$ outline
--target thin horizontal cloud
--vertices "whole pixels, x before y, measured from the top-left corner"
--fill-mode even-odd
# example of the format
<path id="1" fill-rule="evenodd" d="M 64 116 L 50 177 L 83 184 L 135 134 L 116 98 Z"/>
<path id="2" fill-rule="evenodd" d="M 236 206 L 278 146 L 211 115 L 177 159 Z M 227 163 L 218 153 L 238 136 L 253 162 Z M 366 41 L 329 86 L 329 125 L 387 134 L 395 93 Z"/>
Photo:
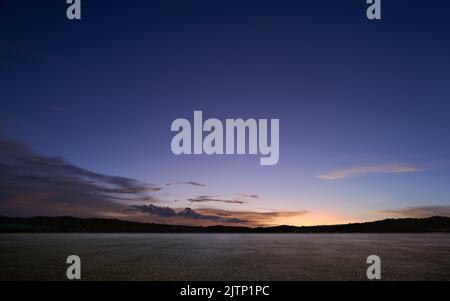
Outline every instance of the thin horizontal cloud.
<path id="1" fill-rule="evenodd" d="M 251 198 L 258 199 L 259 197 L 259 196 L 255 194 L 239 193 L 239 196 L 247 198 Z"/>
<path id="2" fill-rule="evenodd" d="M 247 220 L 249 225 L 254 226 L 266 226 L 277 225 L 285 219 L 287 218 L 298 217 L 310 212 L 305 210 L 299 211 L 267 211 L 263 212 L 251 211 L 235 211 L 218 209 L 210 208 L 203 208 L 201 209 L 197 209 L 198 213 L 207 214 L 205 215 L 212 214 L 220 216 L 227 218 L 235 218 L 245 220 Z"/>
<path id="3" fill-rule="evenodd" d="M 162 201 L 158 198 L 153 196 L 141 196 L 143 197 L 138 197 L 133 200 L 144 202 L 151 203 L 156 203 Z"/>
<path id="4" fill-rule="evenodd" d="M 245 202 L 237 199 L 233 200 L 222 199 L 216 198 L 212 196 L 200 196 L 193 198 L 189 198 L 188 201 L 194 203 L 214 202 L 218 202 L 230 204 L 244 204 Z"/>
<path id="5" fill-rule="evenodd" d="M 450 205 L 443 205 L 441 206 L 424 206 L 408 207 L 397 209 L 378 210 L 376 212 L 386 216 L 393 217 L 401 217 L 422 218 L 434 216 L 450 216 Z"/>
<path id="6" fill-rule="evenodd" d="M 199 186 L 204 187 L 208 185 L 201 183 L 193 181 L 185 181 L 187 182 L 182 182 L 182 184 L 197 186 Z"/>
<path id="7" fill-rule="evenodd" d="M 336 180 L 343 179 L 355 176 L 359 176 L 371 174 L 384 174 L 405 173 L 409 173 L 421 171 L 424 169 L 413 165 L 403 164 L 381 164 L 379 165 L 370 165 L 356 166 L 338 170 L 331 171 L 324 174 L 318 176 L 318 178 L 326 180 Z"/>
<path id="8" fill-rule="evenodd" d="M 205 187 L 208 185 L 194 181 L 179 181 L 181 182 L 169 183 L 165 185 L 170 186 L 176 184 L 182 184 L 196 186 L 201 187 Z"/>

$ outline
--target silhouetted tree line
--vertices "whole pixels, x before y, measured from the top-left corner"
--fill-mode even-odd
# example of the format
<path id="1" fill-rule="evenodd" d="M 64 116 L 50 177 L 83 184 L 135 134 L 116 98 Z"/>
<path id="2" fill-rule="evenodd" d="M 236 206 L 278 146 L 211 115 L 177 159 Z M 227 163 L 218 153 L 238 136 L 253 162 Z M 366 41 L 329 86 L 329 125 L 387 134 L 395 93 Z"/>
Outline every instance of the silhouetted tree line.
<path id="1" fill-rule="evenodd" d="M 414 218 L 390 219 L 372 222 L 321 226 L 304 226 L 300 227 L 294 226 L 257 227 L 257 228 L 229 226 L 187 226 L 132 222 L 113 219 L 89 218 L 76 218 L 67 216 L 57 217 L 34 217 L 26 218 L 8 217 L 0 216 L 0 232 L 5 233 L 9 232 L 12 233 L 420 233 L 443 232 L 450 232 L 450 217 L 444 217 Z"/>

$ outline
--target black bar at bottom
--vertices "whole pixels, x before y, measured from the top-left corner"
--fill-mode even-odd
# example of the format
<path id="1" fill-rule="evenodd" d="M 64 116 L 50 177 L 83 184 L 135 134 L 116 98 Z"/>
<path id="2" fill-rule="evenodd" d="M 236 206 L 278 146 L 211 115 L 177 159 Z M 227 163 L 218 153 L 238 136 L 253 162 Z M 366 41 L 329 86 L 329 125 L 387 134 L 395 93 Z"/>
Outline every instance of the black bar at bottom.
<path id="1" fill-rule="evenodd" d="M 398 291 L 403 300 L 406 297 L 421 297 L 429 299 L 431 295 L 442 294 L 443 297 L 448 290 L 448 282 L 385 282 L 381 281 L 353 282 L 259 282 L 196 281 L 192 282 L 96 282 L 74 281 L 63 281 L 61 282 L 1 282 L 0 287 L 3 295 L 10 293 L 17 298 L 24 297 L 29 294 L 35 297 L 40 295 L 50 299 L 60 300 L 69 298 L 82 300 L 89 297 L 120 299 L 128 301 L 133 296 L 139 296 L 145 300 L 160 300 L 164 298 L 183 300 L 184 299 L 207 300 L 264 300 L 286 298 L 300 300 L 314 300 L 318 298 L 342 298 L 360 300 L 368 298 L 376 298 L 382 300 L 391 295 L 391 291 Z"/>

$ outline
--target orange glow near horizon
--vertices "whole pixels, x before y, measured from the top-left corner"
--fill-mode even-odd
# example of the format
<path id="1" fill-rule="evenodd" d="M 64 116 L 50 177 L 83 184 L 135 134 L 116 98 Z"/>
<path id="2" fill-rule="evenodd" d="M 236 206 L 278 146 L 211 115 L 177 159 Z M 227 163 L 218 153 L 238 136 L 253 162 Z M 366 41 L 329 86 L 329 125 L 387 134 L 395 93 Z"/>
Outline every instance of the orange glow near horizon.
<path id="1" fill-rule="evenodd" d="M 279 225 L 306 226 L 328 225 L 345 224 L 349 223 L 360 222 L 351 218 L 347 218 L 333 213 L 323 212 L 309 212 L 301 215 L 283 218 L 277 221 L 278 226 Z"/>

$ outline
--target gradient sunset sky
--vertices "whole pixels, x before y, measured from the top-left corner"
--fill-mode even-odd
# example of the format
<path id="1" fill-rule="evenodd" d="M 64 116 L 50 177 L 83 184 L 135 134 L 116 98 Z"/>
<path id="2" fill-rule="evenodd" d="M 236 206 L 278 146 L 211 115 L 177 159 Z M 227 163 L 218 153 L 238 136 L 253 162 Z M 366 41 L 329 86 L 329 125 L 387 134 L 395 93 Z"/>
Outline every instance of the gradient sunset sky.
<path id="1" fill-rule="evenodd" d="M 148 1 L 114 1 L 82 0 L 82 21 L 67 21 L 65 1 L 0 0 L 0 214 L 11 216 L 57 215 L 109 217 L 150 222 L 204 225 L 224 224 L 249 226 L 283 224 L 301 225 L 343 223 L 394 217 L 450 216 L 450 1 L 382 1 L 382 21 L 367 21 L 365 0 L 332 1 L 174 0 Z M 280 118 L 280 160 L 276 166 L 260 166 L 258 156 L 175 156 L 170 149 L 172 121 L 178 117 L 192 120 L 194 110 L 202 110 L 205 118 Z"/>

